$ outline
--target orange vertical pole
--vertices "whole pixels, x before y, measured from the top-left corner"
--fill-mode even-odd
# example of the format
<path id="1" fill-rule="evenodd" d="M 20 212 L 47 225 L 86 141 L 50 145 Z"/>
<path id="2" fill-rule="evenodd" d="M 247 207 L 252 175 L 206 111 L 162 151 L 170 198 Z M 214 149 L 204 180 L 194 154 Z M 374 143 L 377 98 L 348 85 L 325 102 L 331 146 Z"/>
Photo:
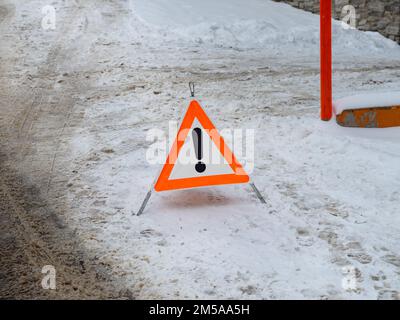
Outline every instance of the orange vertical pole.
<path id="1" fill-rule="evenodd" d="M 325 121 L 331 120 L 332 116 L 332 0 L 320 0 L 320 54 L 321 82 L 321 119 Z"/>

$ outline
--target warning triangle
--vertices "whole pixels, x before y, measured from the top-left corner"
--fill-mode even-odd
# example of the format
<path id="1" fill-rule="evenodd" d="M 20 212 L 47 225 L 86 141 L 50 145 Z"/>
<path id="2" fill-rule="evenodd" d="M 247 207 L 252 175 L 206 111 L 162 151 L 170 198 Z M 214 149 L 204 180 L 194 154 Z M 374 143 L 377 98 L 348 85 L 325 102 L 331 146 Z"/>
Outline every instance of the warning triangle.
<path id="1" fill-rule="evenodd" d="M 156 191 L 163 191 L 179 189 L 183 189 L 217 185 L 244 183 L 249 182 L 249 177 L 241 165 L 237 160 L 216 129 L 198 102 L 193 100 L 190 104 L 180 127 L 173 145 L 158 179 L 154 187 Z"/>

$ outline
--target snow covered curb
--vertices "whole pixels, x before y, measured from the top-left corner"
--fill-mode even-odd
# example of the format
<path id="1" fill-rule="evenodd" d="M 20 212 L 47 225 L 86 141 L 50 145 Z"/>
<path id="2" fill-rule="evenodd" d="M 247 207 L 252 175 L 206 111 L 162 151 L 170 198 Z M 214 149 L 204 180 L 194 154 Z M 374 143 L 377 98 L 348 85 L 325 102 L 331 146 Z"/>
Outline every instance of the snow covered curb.
<path id="1" fill-rule="evenodd" d="M 341 114 L 345 110 L 355 109 L 374 108 L 381 107 L 400 106 L 400 91 L 398 92 L 392 92 L 370 93 L 365 93 L 342 98 L 334 101 L 333 105 L 334 111 L 337 115 Z"/>

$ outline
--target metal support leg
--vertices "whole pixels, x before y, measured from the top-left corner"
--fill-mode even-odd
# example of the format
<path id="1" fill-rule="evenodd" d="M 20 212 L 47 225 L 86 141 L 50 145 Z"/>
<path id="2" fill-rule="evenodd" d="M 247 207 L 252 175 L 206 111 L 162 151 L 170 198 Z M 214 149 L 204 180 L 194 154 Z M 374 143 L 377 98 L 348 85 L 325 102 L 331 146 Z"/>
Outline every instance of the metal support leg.
<path id="1" fill-rule="evenodd" d="M 147 204 L 151 196 L 152 192 L 152 188 L 151 187 L 147 194 L 137 214 L 135 215 L 139 216 L 142 215 Z"/>
<path id="2" fill-rule="evenodd" d="M 258 189 L 252 181 L 250 184 L 250 185 L 252 188 L 257 197 L 260 201 L 261 203 L 266 204 L 266 201 Z"/>

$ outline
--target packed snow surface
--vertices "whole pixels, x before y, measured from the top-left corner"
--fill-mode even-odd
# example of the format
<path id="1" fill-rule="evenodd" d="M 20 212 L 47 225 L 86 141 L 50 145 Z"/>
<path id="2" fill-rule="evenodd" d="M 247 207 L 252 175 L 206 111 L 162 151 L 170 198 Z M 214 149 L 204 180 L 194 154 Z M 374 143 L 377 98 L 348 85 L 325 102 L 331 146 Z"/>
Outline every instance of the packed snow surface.
<path id="1" fill-rule="evenodd" d="M 339 127 L 333 122 L 327 124 L 319 121 L 319 17 L 284 4 L 266 0 L 204 0 L 132 0 L 130 6 L 133 16 L 125 21 L 129 32 L 115 35 L 120 43 L 129 42 L 135 45 L 121 61 L 132 68 L 125 70 L 137 86 L 134 92 L 93 101 L 85 114 L 87 128 L 80 132 L 73 144 L 83 161 L 88 153 L 104 154 L 99 150 L 111 149 L 115 152 L 86 169 L 80 178 L 97 192 L 97 199 L 86 205 L 98 215 L 102 212 L 114 212 L 96 233 L 102 244 L 107 244 L 109 258 L 117 261 L 122 273 L 133 274 L 125 280 L 142 297 L 185 298 L 371 298 L 395 296 L 400 289 L 398 252 L 400 218 L 397 205 L 400 200 L 399 127 L 373 134 Z M 153 193 L 143 216 L 134 216 L 162 166 L 149 164 L 146 159 L 147 148 L 155 141 L 145 140 L 150 129 L 167 129 L 169 120 L 181 120 L 188 105 L 187 81 L 197 82 L 197 97 L 218 130 L 238 128 L 255 130 L 255 168 L 251 176 L 267 201 L 267 205 L 261 205 L 247 184 Z M 366 64 L 379 66 L 387 59 L 392 59 L 386 65 L 393 66 L 400 57 L 400 46 L 378 34 L 344 29 L 339 22 L 334 22 L 334 44 L 337 73 L 334 82 L 338 94 L 344 96 L 362 88 L 365 92 L 376 85 L 366 77 L 380 81 L 388 92 L 399 86 L 398 70 L 384 67 L 368 74 L 359 74 Z M 99 83 L 128 82 L 117 71 L 99 78 Z M 243 161 L 247 154 L 241 154 L 238 161 Z M 119 49 L 115 55 L 125 56 Z"/>
<path id="2" fill-rule="evenodd" d="M 85 118 L 90 128 L 80 133 L 75 143 L 78 151 L 82 140 L 91 142 L 87 152 L 109 148 L 115 151 L 115 155 L 107 157 L 85 172 L 82 177 L 106 202 L 105 207 L 88 206 L 98 210 L 121 210 L 110 218 L 98 234 L 125 272 L 138 272 L 142 280 L 138 284 L 134 275 L 125 282 L 140 292 L 139 297 L 195 298 L 394 298 L 400 290 L 398 247 L 400 240 L 398 205 L 400 198 L 400 156 L 399 127 L 373 133 L 338 127 L 335 123 L 319 122 L 319 17 L 280 3 L 264 0 L 205 0 L 133 0 L 130 5 L 135 19 L 129 19 L 129 41 L 136 45 L 125 64 L 144 62 L 131 71 L 136 82 L 156 89 L 137 89 L 134 93 L 93 102 Z M 146 161 L 146 151 L 153 141 L 146 141 L 146 132 L 154 128 L 167 129 L 169 120 L 181 120 L 189 102 L 187 80 L 197 82 L 198 99 L 218 129 L 242 128 L 255 130 L 255 167 L 252 178 L 268 202 L 262 206 L 247 185 L 214 187 L 153 194 L 144 215 L 133 217 L 161 168 Z M 398 70 L 400 46 L 376 33 L 344 29 L 339 22 L 334 22 L 335 94 L 343 96 L 377 87 L 376 82 L 390 92 L 399 86 Z M 96 132 L 96 128 L 115 127 L 121 129 Z M 121 76 L 101 77 L 107 83 Z M 366 62 L 374 70 L 365 74 Z"/>

